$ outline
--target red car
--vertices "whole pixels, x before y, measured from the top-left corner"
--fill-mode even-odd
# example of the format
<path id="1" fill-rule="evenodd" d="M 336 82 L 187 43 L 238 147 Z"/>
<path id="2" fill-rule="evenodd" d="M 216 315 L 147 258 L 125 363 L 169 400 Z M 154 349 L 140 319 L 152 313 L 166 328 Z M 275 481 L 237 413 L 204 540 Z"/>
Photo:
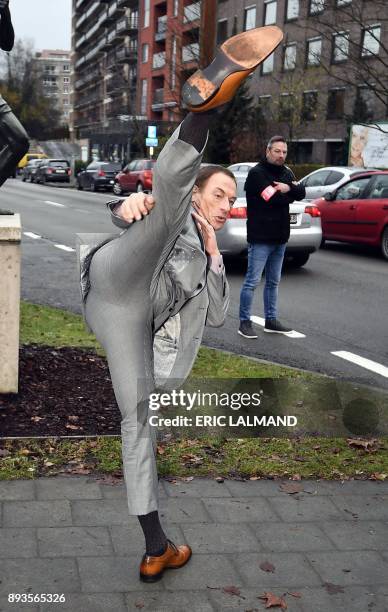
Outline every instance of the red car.
<path id="1" fill-rule="evenodd" d="M 132 161 L 126 166 L 116 175 L 113 187 L 113 192 L 117 195 L 121 195 L 128 192 L 150 190 L 152 189 L 152 177 L 155 160 L 145 159 L 138 159 Z"/>
<path id="2" fill-rule="evenodd" d="M 384 258 L 388 260 L 388 171 L 370 171 L 360 173 L 334 191 L 326 194 L 323 198 L 316 199 L 311 204 L 317 206 L 321 212 L 322 232 L 322 242 L 329 240 L 364 244 L 380 247 Z"/>

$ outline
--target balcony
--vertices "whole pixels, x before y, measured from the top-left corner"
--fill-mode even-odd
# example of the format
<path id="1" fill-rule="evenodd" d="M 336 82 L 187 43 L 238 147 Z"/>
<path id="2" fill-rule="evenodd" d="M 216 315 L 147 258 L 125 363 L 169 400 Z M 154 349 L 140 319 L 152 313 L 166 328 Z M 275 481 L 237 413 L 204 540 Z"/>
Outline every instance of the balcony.
<path id="1" fill-rule="evenodd" d="M 101 46 L 101 50 L 103 51 L 107 51 L 111 49 L 113 44 L 113 40 L 115 36 L 115 30 L 114 30 L 104 36 L 102 40 Z M 113 32 L 113 37 L 112 35 Z"/>
<path id="2" fill-rule="evenodd" d="M 152 110 L 154 111 L 158 111 L 163 110 L 164 104 L 164 88 L 159 88 L 154 91 L 154 93 L 152 101 Z"/>
<path id="3" fill-rule="evenodd" d="M 116 32 L 118 36 L 122 37 L 131 32 L 137 32 L 138 28 L 138 18 L 131 15 L 131 18 L 125 17 L 120 19 L 117 23 L 116 28 Z"/>
<path id="4" fill-rule="evenodd" d="M 106 89 L 106 93 L 109 95 L 114 95 L 126 88 L 127 84 L 123 78 L 112 77 L 108 82 L 107 80 Z"/>
<path id="5" fill-rule="evenodd" d="M 155 33 L 155 37 L 154 38 L 156 42 L 159 42 L 166 39 L 167 25 L 167 15 L 158 18 L 157 23 L 157 29 Z"/>
<path id="6" fill-rule="evenodd" d="M 193 43 L 182 47 L 182 62 L 198 62 L 199 58 L 199 43 Z"/>
<path id="7" fill-rule="evenodd" d="M 121 12 L 124 8 L 125 7 L 120 7 L 118 3 L 118 0 L 116 0 L 109 6 L 108 11 L 108 16 L 111 17 L 115 16 L 117 12 Z"/>
<path id="8" fill-rule="evenodd" d="M 137 62 L 137 55 L 138 51 L 137 46 L 133 46 L 135 47 L 123 47 L 117 50 L 116 53 L 116 58 L 117 62 L 126 62 L 130 63 L 131 62 Z"/>
<path id="9" fill-rule="evenodd" d="M 200 1 L 195 3 L 191 4 L 184 7 L 184 13 L 183 22 L 184 24 L 192 22 L 197 20 L 200 19 L 201 13 L 201 5 Z"/>
<path id="10" fill-rule="evenodd" d="M 120 8 L 124 8 L 126 7 L 130 8 L 137 7 L 139 3 L 139 0 L 117 0 L 119 9 Z"/>
<path id="11" fill-rule="evenodd" d="M 152 66 L 153 69 L 159 69 L 164 67 L 166 63 L 166 54 L 165 52 L 161 52 L 153 55 L 153 59 Z"/>

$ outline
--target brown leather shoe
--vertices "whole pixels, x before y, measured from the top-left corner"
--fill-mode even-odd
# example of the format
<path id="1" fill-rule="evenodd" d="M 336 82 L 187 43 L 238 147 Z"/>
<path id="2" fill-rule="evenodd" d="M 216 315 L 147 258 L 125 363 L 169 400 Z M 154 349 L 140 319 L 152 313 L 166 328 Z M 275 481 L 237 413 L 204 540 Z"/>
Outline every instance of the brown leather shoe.
<path id="1" fill-rule="evenodd" d="M 187 80 L 182 89 L 182 98 L 183 106 L 193 112 L 200 112 L 218 107 L 232 99 L 239 86 L 277 47 L 283 39 L 283 32 L 276 26 L 265 26 L 243 32 L 232 37 L 222 44 L 213 62 L 203 70 L 198 70 Z"/>
<path id="2" fill-rule="evenodd" d="M 192 555 L 192 549 L 187 545 L 176 546 L 169 540 L 167 540 L 167 548 L 165 553 L 160 556 L 154 556 L 144 555 L 140 567 L 140 579 L 145 582 L 155 582 L 162 578 L 165 569 L 174 569 L 179 568 L 186 564 Z"/>

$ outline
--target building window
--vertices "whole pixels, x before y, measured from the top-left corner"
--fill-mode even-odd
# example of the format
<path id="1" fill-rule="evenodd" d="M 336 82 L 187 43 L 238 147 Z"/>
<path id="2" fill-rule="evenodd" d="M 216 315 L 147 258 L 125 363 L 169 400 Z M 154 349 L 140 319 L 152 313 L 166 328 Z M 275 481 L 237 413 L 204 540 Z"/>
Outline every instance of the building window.
<path id="1" fill-rule="evenodd" d="M 279 105 L 279 121 L 290 121 L 292 117 L 292 114 L 294 98 L 292 94 L 286 93 L 280 94 Z"/>
<path id="2" fill-rule="evenodd" d="M 244 15 L 244 31 L 252 29 L 256 27 L 256 6 L 254 6 L 246 9 L 245 8 Z"/>
<path id="3" fill-rule="evenodd" d="M 296 66 L 296 43 L 292 43 L 287 45 L 286 45 L 284 53 L 284 62 L 283 67 L 285 71 L 294 70 Z"/>
<path id="4" fill-rule="evenodd" d="M 69 64 L 65 64 L 64 66 L 63 64 L 63 71 L 66 72 L 70 72 L 70 66 Z"/>
<path id="5" fill-rule="evenodd" d="M 344 61 L 348 59 L 349 51 L 349 33 L 344 32 L 340 32 L 340 33 L 333 35 L 333 46 L 332 59 L 333 63 L 336 63 Z"/>
<path id="6" fill-rule="evenodd" d="M 150 0 L 144 0 L 144 20 L 143 25 L 144 27 L 148 27 L 150 23 Z"/>
<path id="7" fill-rule="evenodd" d="M 141 60 L 143 64 L 144 63 L 148 62 L 149 56 L 149 45 L 150 44 L 146 43 L 142 45 L 142 55 L 141 53 L 142 58 Z"/>
<path id="8" fill-rule="evenodd" d="M 68 77 L 63 77 L 63 83 L 65 84 L 69 84 L 70 82 L 70 78 Z"/>
<path id="9" fill-rule="evenodd" d="M 262 75 L 272 73 L 274 68 L 274 57 L 273 52 L 262 64 Z"/>
<path id="10" fill-rule="evenodd" d="M 287 0 L 286 9 L 286 21 L 291 21 L 289 20 L 297 19 L 299 15 L 299 0 Z"/>
<path id="11" fill-rule="evenodd" d="M 69 88 L 66 86 L 63 87 L 63 92 L 64 94 L 68 94 L 69 92 Z"/>
<path id="12" fill-rule="evenodd" d="M 314 121 L 317 117 L 318 93 L 319 92 L 315 91 L 309 91 L 303 92 L 302 105 L 301 117 L 303 121 Z"/>
<path id="13" fill-rule="evenodd" d="M 258 103 L 259 116 L 259 120 L 261 119 L 268 120 L 271 116 L 272 99 L 271 95 L 262 95 L 264 96 L 259 96 Z"/>
<path id="14" fill-rule="evenodd" d="M 219 20 L 217 24 L 217 45 L 221 44 L 227 39 L 228 35 L 228 23 L 227 19 L 222 19 L 224 20 Z"/>
<path id="15" fill-rule="evenodd" d="M 324 11 L 325 1 L 326 0 L 310 0 L 309 10 L 309 14 L 312 15 L 318 14 Z"/>
<path id="16" fill-rule="evenodd" d="M 342 119 L 344 114 L 345 89 L 336 89 L 338 88 L 329 90 L 328 96 L 327 113 L 327 119 Z"/>
<path id="17" fill-rule="evenodd" d="M 142 115 L 146 115 L 147 113 L 147 79 L 143 79 L 141 82 L 141 107 L 140 111 Z"/>
<path id="18" fill-rule="evenodd" d="M 306 62 L 307 66 L 314 66 L 319 65 L 321 60 L 322 46 L 322 38 L 316 38 L 307 40 L 307 49 Z"/>
<path id="19" fill-rule="evenodd" d="M 379 54 L 380 39 L 381 31 L 381 25 L 374 25 L 367 28 L 363 30 L 362 57 L 365 57 Z"/>
<path id="20" fill-rule="evenodd" d="M 277 0 L 267 0 L 269 1 L 265 2 L 264 9 L 264 25 L 276 24 Z"/>
<path id="21" fill-rule="evenodd" d="M 374 116 L 374 112 L 376 104 L 376 99 L 374 91 L 365 85 L 357 86 L 356 105 L 356 112 L 357 120 L 365 122 L 372 120 Z"/>

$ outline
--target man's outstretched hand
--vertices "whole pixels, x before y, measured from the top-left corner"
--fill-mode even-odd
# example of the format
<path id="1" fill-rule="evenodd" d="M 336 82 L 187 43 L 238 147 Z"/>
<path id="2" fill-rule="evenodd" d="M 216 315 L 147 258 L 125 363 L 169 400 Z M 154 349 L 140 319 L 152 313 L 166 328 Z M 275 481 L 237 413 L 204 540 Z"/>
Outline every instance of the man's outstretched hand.
<path id="1" fill-rule="evenodd" d="M 151 211 L 155 205 L 155 201 L 152 195 L 139 192 L 140 193 L 133 193 L 128 197 L 115 209 L 115 213 L 119 215 L 124 220 L 129 223 L 133 223 L 135 221 L 139 221 Z"/>

